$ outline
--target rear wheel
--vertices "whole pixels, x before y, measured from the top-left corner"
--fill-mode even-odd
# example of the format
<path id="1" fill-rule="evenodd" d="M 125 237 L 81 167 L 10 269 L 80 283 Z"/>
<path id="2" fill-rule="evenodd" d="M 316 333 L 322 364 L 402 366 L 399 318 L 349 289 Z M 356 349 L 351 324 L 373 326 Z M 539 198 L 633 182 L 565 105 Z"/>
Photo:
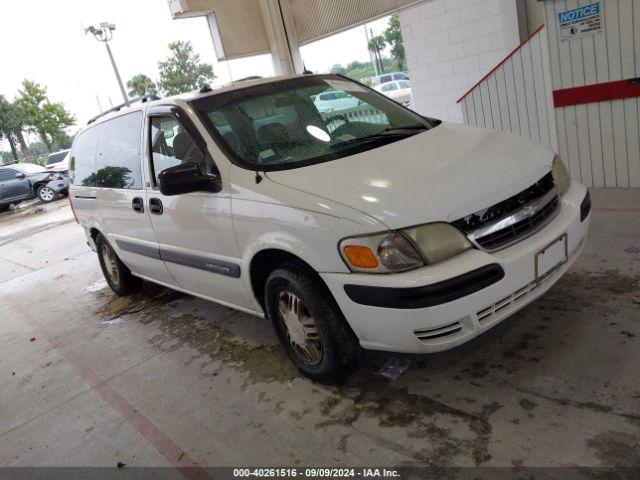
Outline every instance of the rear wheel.
<path id="1" fill-rule="evenodd" d="M 44 203 L 49 203 L 57 198 L 57 193 L 51 188 L 46 185 L 39 185 L 36 192 L 38 199 Z"/>
<path id="2" fill-rule="evenodd" d="M 361 351 L 358 340 L 348 326 L 341 312 L 329 292 L 315 274 L 295 265 L 286 265 L 272 272 L 267 280 L 265 291 L 265 304 L 268 317 L 271 321 L 282 345 L 293 363 L 301 373 L 313 380 L 324 383 L 337 383 L 350 374 L 357 366 Z"/>
<path id="3" fill-rule="evenodd" d="M 102 234 L 98 234 L 95 241 L 98 253 L 99 262 L 104 276 L 111 289 L 118 295 L 126 295 L 140 288 L 142 284 L 142 279 L 135 277 L 122 261 L 117 256 L 115 252 Z"/>

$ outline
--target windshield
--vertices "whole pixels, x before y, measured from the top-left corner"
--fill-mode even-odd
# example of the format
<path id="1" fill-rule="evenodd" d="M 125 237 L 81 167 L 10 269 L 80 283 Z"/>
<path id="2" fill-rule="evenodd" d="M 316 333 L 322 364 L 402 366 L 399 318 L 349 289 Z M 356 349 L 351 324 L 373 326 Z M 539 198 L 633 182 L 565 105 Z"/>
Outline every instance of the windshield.
<path id="1" fill-rule="evenodd" d="M 309 76 L 275 82 L 213 95 L 193 101 L 194 106 L 228 155 L 241 166 L 262 171 L 290 169 L 348 156 L 408 137 L 432 128 L 435 124 L 412 112 L 381 95 L 359 84 L 338 76 Z"/>

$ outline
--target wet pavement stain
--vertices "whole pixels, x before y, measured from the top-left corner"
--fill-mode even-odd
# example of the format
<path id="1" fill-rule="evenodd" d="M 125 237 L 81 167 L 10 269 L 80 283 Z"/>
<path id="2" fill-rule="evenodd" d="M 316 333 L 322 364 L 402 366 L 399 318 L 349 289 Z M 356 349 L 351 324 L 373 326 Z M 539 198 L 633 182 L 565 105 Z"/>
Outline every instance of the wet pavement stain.
<path id="1" fill-rule="evenodd" d="M 184 313 L 179 308 L 177 312 L 167 312 L 167 308 L 146 309 L 139 321 L 144 324 L 152 324 L 158 327 L 160 332 L 148 341 L 163 351 L 174 351 L 183 347 L 193 348 L 198 352 L 187 363 L 187 365 L 199 361 L 200 373 L 206 376 L 217 376 L 223 364 L 245 373 L 245 386 L 259 382 L 277 382 L 284 383 L 296 378 L 298 374 L 280 348 L 275 346 L 255 343 L 248 341 L 227 329 L 194 313 Z M 235 311 L 231 309 L 224 309 L 228 315 L 234 315 Z M 262 321 L 256 317 L 255 322 Z"/>
<path id="2" fill-rule="evenodd" d="M 402 453 L 430 466 L 441 466 L 452 465 L 457 457 L 470 457 L 475 465 L 480 465 L 491 459 L 488 449 L 492 431 L 489 417 L 502 406 L 496 402 L 492 402 L 482 407 L 479 413 L 472 413 L 450 406 L 426 396 L 409 392 L 408 387 L 398 387 L 388 380 L 366 375 L 359 375 L 348 380 L 346 384 L 337 388 L 333 394 L 320 403 L 320 413 L 328 418 L 317 423 L 315 428 L 325 428 L 336 425 L 351 427 L 358 421 L 368 418 L 375 419 L 382 428 L 402 428 L 413 442 L 414 448 L 409 450 L 404 446 Z M 448 426 L 457 424 L 458 428 L 453 429 Z M 467 430 L 465 434 L 457 430 Z"/>
<path id="3" fill-rule="evenodd" d="M 141 312 L 150 308 L 160 306 L 176 300 L 184 296 L 182 293 L 150 283 L 145 282 L 141 290 L 130 295 L 124 296 L 118 296 L 109 289 L 100 290 L 93 293 L 103 302 L 95 313 L 101 316 L 103 321 L 108 321 L 125 315 L 129 315 Z"/>
<path id="4" fill-rule="evenodd" d="M 528 412 L 530 412 L 539 405 L 532 401 L 525 398 L 523 398 L 519 400 L 519 404 L 522 409 Z"/>
<path id="5" fill-rule="evenodd" d="M 630 467 L 640 467 L 640 437 L 624 432 L 612 431 L 597 434 L 586 442 L 587 446 L 595 450 L 595 454 L 603 466 Z"/>
<path id="6" fill-rule="evenodd" d="M 626 275 L 617 270 L 610 269 L 596 272 L 581 270 L 574 270 L 567 272 L 557 284 L 558 293 L 562 293 L 567 290 L 588 292 L 590 296 L 600 297 L 610 294 L 621 296 L 627 295 L 640 297 L 640 276 L 636 275 Z"/>

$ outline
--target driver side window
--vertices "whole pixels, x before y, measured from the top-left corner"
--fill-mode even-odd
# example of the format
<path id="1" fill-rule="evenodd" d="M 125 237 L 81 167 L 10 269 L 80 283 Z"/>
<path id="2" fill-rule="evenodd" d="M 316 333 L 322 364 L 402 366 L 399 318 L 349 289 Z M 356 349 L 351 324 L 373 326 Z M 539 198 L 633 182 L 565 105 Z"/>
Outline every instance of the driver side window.
<path id="1" fill-rule="evenodd" d="M 151 141 L 152 163 L 156 186 L 158 183 L 158 177 L 159 173 L 168 168 L 185 163 L 193 162 L 198 164 L 202 173 L 205 174 L 209 173 L 206 162 L 205 156 L 191 136 L 181 123 L 175 118 L 171 116 L 160 116 L 151 118 L 151 133 L 150 137 Z"/>

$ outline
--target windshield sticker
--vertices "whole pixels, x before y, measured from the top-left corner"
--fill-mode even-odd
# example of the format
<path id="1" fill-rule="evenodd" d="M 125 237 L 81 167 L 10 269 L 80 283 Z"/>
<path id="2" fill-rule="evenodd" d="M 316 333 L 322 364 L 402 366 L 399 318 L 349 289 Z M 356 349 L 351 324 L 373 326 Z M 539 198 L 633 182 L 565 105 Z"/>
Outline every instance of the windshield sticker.
<path id="1" fill-rule="evenodd" d="M 345 80 L 325 79 L 324 81 L 335 90 L 340 90 L 348 92 L 364 92 L 365 90 L 364 88 L 356 83 Z"/>
<path id="2" fill-rule="evenodd" d="M 271 149 L 266 149 L 268 150 L 264 150 L 259 153 L 260 160 L 266 160 L 274 156 L 275 156 L 275 152 Z"/>

